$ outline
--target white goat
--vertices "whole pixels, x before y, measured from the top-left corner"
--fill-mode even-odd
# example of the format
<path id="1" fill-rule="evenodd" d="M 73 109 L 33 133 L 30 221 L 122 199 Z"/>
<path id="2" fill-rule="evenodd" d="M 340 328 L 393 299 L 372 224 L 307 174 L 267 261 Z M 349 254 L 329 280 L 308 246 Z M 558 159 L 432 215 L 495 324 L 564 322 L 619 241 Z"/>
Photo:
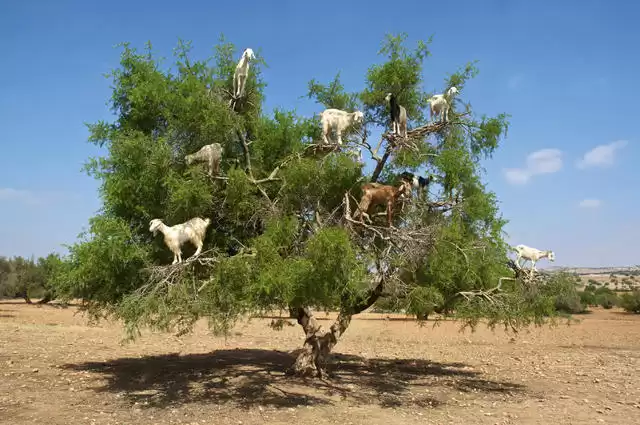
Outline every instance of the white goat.
<path id="1" fill-rule="evenodd" d="M 358 164 L 363 165 L 364 163 L 362 152 L 362 148 L 358 147 L 359 148 L 348 149 L 347 154 L 351 156 L 355 159 Z"/>
<path id="2" fill-rule="evenodd" d="M 172 226 L 168 226 L 163 223 L 161 219 L 151 219 L 149 231 L 155 236 L 158 230 L 164 234 L 164 242 L 174 254 L 174 259 L 172 264 L 182 263 L 181 247 L 186 241 L 190 241 L 197 249 L 193 256 L 194 257 L 200 254 L 202 249 L 206 230 L 210 223 L 210 218 L 203 219 L 199 217 L 195 217 L 186 222 Z"/>
<path id="3" fill-rule="evenodd" d="M 330 143 L 328 137 L 333 129 L 336 131 L 337 137 L 337 143 L 341 145 L 342 143 L 342 132 L 352 125 L 361 123 L 364 119 L 364 114 L 360 111 L 357 110 L 350 113 L 342 110 L 330 108 L 325 110 L 320 114 L 323 131 L 323 139 L 324 143 Z"/>
<path id="4" fill-rule="evenodd" d="M 196 161 L 202 161 L 206 163 L 207 172 L 209 176 L 218 175 L 220 172 L 220 166 L 222 155 L 222 146 L 218 143 L 212 143 L 204 146 L 197 152 L 185 156 L 185 164 L 190 165 Z"/>
<path id="5" fill-rule="evenodd" d="M 428 99 L 428 101 L 430 104 L 430 116 L 432 120 L 435 115 L 440 116 L 443 121 L 447 121 L 451 101 L 454 95 L 458 93 L 457 87 L 453 86 L 446 91 L 446 96 L 442 94 L 437 94 Z"/>
<path id="6" fill-rule="evenodd" d="M 392 133 L 396 135 L 400 135 L 404 138 L 408 137 L 407 136 L 407 116 L 406 109 L 402 105 L 398 104 L 397 100 L 395 95 L 391 93 L 387 93 L 385 100 L 389 103 L 391 116 L 392 126 Z"/>
<path id="7" fill-rule="evenodd" d="M 245 87 L 246 81 L 248 77 L 249 65 L 249 60 L 256 58 L 253 51 L 250 47 L 244 50 L 244 51 L 235 69 L 233 82 L 234 96 L 237 99 L 243 96 L 245 91 Z"/>
<path id="8" fill-rule="evenodd" d="M 551 262 L 555 261 L 555 255 L 553 251 L 549 250 L 544 251 L 521 244 L 514 247 L 517 254 L 516 263 L 520 269 L 525 264 L 528 259 L 532 264 L 531 271 L 536 271 L 535 266 L 536 262 L 543 258 L 548 258 Z M 521 266 L 520 262 L 521 258 L 525 260 Z"/>

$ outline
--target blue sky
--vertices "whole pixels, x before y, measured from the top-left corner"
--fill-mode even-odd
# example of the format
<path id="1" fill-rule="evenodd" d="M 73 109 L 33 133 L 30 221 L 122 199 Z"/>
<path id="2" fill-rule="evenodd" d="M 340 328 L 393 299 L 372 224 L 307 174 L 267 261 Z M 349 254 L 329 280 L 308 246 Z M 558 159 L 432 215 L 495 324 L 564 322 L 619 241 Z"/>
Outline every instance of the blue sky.
<path id="1" fill-rule="evenodd" d="M 170 59 L 178 38 L 192 41 L 194 56 L 208 57 L 221 32 L 239 48 L 250 47 L 262 53 L 269 66 L 265 69 L 267 110 L 280 106 L 311 116 L 320 107 L 302 97 L 311 78 L 327 83 L 339 70 L 347 90 L 361 90 L 367 68 L 380 59 L 376 55 L 385 33 L 407 32 L 410 45 L 433 34 L 432 55 L 425 64 L 425 86 L 428 91 L 441 90 L 445 76 L 470 60 L 479 60 L 480 73 L 459 96 L 473 104 L 475 112 L 493 115 L 504 111 L 512 115 L 508 137 L 493 159 L 484 163 L 489 188 L 497 193 L 507 224 L 508 241 L 556 251 L 556 265 L 579 266 L 635 265 L 640 262 L 640 231 L 635 218 L 640 210 L 639 134 L 635 98 L 640 92 L 637 71 L 640 67 L 640 28 L 637 23 L 640 4 L 629 1 L 588 0 L 584 1 L 467 0 L 452 2 L 406 1 L 399 3 L 368 1 L 279 1 L 212 2 L 122 1 L 99 2 L 27 0 L 0 4 L 0 124 L 0 255 L 44 255 L 53 250 L 64 252 L 62 244 L 71 243 L 100 206 L 97 182 L 80 171 L 85 159 L 100 152 L 86 142 L 88 133 L 83 123 L 112 118 L 106 102 L 110 95 L 110 81 L 102 76 L 118 64 L 120 50 L 113 47 L 124 40 L 140 48 L 149 39 L 160 54 Z"/>

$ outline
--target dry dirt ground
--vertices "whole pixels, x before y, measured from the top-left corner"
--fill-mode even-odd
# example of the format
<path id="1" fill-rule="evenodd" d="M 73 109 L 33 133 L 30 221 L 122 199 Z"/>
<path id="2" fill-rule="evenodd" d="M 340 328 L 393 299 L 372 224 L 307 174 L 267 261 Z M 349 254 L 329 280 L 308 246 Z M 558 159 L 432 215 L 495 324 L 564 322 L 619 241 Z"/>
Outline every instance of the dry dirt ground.
<path id="1" fill-rule="evenodd" d="M 459 324 L 450 321 L 422 327 L 400 316 L 361 314 L 353 323 L 338 346 L 331 367 L 333 376 L 328 381 L 292 379 L 282 373 L 293 360 L 289 352 L 301 346 L 302 333 L 298 326 L 287 326 L 280 332 L 267 328 L 268 319 L 256 319 L 238 326 L 228 339 L 212 337 L 201 322 L 194 333 L 179 339 L 171 335 L 148 333 L 132 344 L 121 346 L 122 328 L 114 322 L 91 327 L 75 308 L 35 307 L 14 300 L 0 302 L 0 424 L 292 424 L 488 424 L 640 424 L 640 318 L 617 311 L 598 311 L 580 317 L 582 323 L 523 331 L 513 340 L 511 334 L 479 328 L 476 333 L 459 333 Z"/>

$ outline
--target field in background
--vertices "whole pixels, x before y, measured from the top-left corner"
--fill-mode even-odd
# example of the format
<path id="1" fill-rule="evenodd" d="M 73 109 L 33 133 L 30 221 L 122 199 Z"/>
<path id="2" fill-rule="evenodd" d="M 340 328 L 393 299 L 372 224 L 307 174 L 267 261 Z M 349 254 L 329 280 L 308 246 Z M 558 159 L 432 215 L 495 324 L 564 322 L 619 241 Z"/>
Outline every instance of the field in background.
<path id="1" fill-rule="evenodd" d="M 300 347 L 303 335 L 298 326 L 286 326 L 279 332 L 268 328 L 269 319 L 256 319 L 238 326 L 228 339 L 211 337 L 201 322 L 194 333 L 179 339 L 167 334 L 146 334 L 132 345 L 119 345 L 122 334 L 119 324 L 105 323 L 91 328 L 75 308 L 35 307 L 13 300 L 0 302 L 0 423 L 17 425 L 37 423 L 58 424 L 324 424 L 557 424 L 640 423 L 640 318 L 615 309 L 578 316 L 580 323 L 522 331 L 516 338 L 499 330 L 494 333 L 482 327 L 475 333 L 459 333 L 459 324 L 449 321 L 419 327 L 414 320 L 395 315 L 364 314 L 357 316 L 338 346 L 331 369 L 335 375 L 329 381 L 291 379 L 282 373 L 292 360 L 290 352 Z"/>

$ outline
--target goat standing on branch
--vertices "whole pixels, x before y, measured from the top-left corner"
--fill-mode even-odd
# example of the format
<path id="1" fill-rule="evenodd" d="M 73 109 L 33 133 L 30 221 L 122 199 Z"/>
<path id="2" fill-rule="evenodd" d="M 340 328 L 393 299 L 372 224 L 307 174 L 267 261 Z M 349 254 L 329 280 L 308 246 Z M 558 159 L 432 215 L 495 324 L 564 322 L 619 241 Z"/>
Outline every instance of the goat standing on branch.
<path id="1" fill-rule="evenodd" d="M 536 271 L 535 266 L 536 262 L 543 258 L 548 258 L 551 262 L 555 261 L 555 255 L 553 251 L 549 250 L 544 251 L 521 244 L 514 247 L 517 254 L 516 262 L 517 266 L 521 268 L 525 264 L 527 260 L 532 262 L 531 272 Z M 520 262 L 521 258 L 525 260 L 521 266 Z"/>
<path id="2" fill-rule="evenodd" d="M 362 186 L 363 194 L 353 218 L 359 216 L 362 223 L 364 216 L 370 224 L 372 222 L 368 213 L 370 208 L 379 205 L 386 204 L 388 226 L 392 228 L 392 213 L 395 202 L 403 195 L 411 194 L 411 183 L 403 178 L 399 186 L 395 187 L 390 185 L 383 185 L 379 183 L 367 183 Z"/>
<path id="3" fill-rule="evenodd" d="M 158 230 L 164 234 L 164 242 L 174 254 L 174 260 L 171 264 L 182 263 L 181 250 L 181 246 L 188 240 L 197 248 L 192 257 L 198 256 L 201 252 L 207 228 L 211 222 L 209 218 L 203 219 L 199 217 L 195 217 L 186 222 L 172 226 L 168 226 L 163 223 L 161 219 L 151 219 L 149 231 L 155 236 Z"/>
<path id="4" fill-rule="evenodd" d="M 401 178 L 411 183 L 414 188 L 418 189 L 418 193 L 419 195 L 425 192 L 429 185 L 433 180 L 432 176 L 422 177 L 424 176 L 417 176 L 410 172 L 405 171 L 401 174 Z"/>
<path id="5" fill-rule="evenodd" d="M 191 154 L 185 156 L 185 162 L 188 166 L 197 161 L 206 162 L 207 174 L 211 177 L 220 173 L 220 166 L 222 155 L 222 146 L 218 143 L 213 143 L 208 145 L 203 146 L 200 150 L 195 153 Z"/>
<path id="6" fill-rule="evenodd" d="M 407 115 L 406 110 L 403 106 L 398 104 L 395 94 L 388 93 L 385 98 L 388 103 L 389 103 L 391 116 L 392 126 L 392 131 L 394 135 L 400 135 L 404 138 L 408 137 L 407 136 Z"/>
<path id="7" fill-rule="evenodd" d="M 335 130 L 337 137 L 337 143 L 342 146 L 342 133 L 348 128 L 353 125 L 362 123 L 364 119 L 364 115 L 362 112 L 357 110 L 350 113 L 342 110 L 330 108 L 323 111 L 320 115 L 323 132 L 323 142 L 327 144 L 330 143 L 328 138 L 333 130 Z"/>
<path id="8" fill-rule="evenodd" d="M 441 94 L 437 94 L 428 99 L 428 101 L 430 104 L 430 118 L 433 119 L 434 115 L 439 116 L 444 123 L 448 120 L 448 115 L 449 111 L 454 95 L 458 93 L 457 87 L 453 86 L 447 90 L 446 95 Z"/>
<path id="9" fill-rule="evenodd" d="M 244 49 L 244 51 L 235 69 L 234 77 L 233 81 L 234 97 L 238 99 L 244 96 L 245 91 L 245 87 L 248 76 L 249 68 L 249 60 L 255 59 L 254 51 L 250 48 Z"/>

